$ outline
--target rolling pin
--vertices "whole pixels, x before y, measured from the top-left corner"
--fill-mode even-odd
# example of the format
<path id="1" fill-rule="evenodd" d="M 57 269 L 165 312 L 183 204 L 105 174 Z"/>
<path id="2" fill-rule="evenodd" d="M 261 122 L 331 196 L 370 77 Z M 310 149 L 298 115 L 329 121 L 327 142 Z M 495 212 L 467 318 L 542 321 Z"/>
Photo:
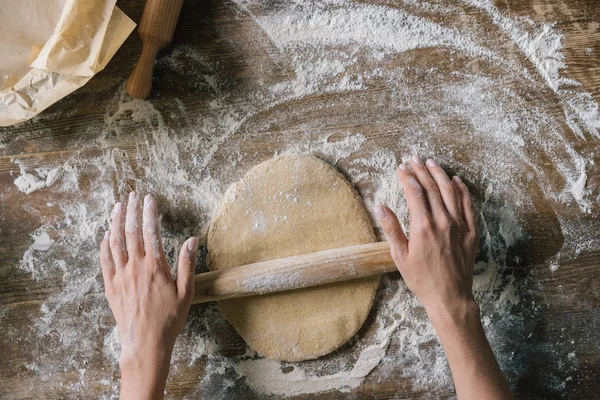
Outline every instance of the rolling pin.
<path id="1" fill-rule="evenodd" d="M 139 27 L 138 31 L 143 43 L 143 48 L 139 59 L 127 83 L 126 90 L 133 98 L 144 99 L 149 95 L 152 85 L 152 78 L 155 59 L 158 51 L 169 44 L 172 39 L 182 6 L 184 0 L 147 0 Z"/>
<path id="2" fill-rule="evenodd" d="M 198 274 L 194 278 L 195 292 L 193 300 L 193 304 L 303 288 L 350 280 L 398 271 L 392 259 L 388 242 L 379 242 L 323 251 L 261 262 Z"/>

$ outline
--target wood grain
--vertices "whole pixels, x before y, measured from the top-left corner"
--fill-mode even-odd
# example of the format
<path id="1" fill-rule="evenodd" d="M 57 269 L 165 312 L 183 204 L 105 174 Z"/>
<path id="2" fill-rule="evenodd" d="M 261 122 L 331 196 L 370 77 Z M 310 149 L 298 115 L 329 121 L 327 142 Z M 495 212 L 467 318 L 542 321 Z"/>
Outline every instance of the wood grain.
<path id="1" fill-rule="evenodd" d="M 36 120 L 0 130 L 2 141 L 0 152 L 0 372 L 0 399 L 52 399 L 73 398 L 69 388 L 80 380 L 80 374 L 54 352 L 64 338 L 50 336 L 45 342 L 35 342 L 34 325 L 42 314 L 39 306 L 64 288 L 63 274 L 54 274 L 38 281 L 17 266 L 32 240 L 29 234 L 61 211 L 50 206 L 44 215 L 32 211 L 61 200 L 65 194 L 58 191 L 35 192 L 25 198 L 12 184 L 20 169 L 12 160 L 17 158 L 27 165 L 60 165 L 76 154 L 83 160 L 101 155 L 93 149 L 80 152 L 81 148 L 101 137 L 113 148 L 121 150 L 116 158 L 135 164 L 136 157 L 142 157 L 132 136 L 98 131 L 119 90 L 123 87 L 143 47 L 138 35 L 131 35 L 107 67 L 84 87 L 51 107 Z M 600 252 L 583 250 L 571 261 L 552 273 L 545 263 L 560 251 L 565 240 L 555 211 L 539 188 L 532 187 L 536 211 L 526 215 L 525 229 L 532 238 L 518 251 L 523 263 L 509 265 L 510 272 L 529 282 L 529 293 L 523 293 L 524 301 L 535 302 L 538 312 L 528 323 L 530 337 L 514 336 L 526 344 L 524 354 L 513 354 L 519 372 L 507 371 L 519 399 L 541 399 L 558 398 L 597 399 L 600 388 Z M 243 87 L 258 75 L 266 81 L 289 76 L 291 72 L 274 62 L 264 44 L 268 40 L 248 17 L 240 16 L 235 5 L 227 1 L 205 0 L 186 0 L 171 46 L 158 54 L 158 62 L 178 46 L 192 45 L 207 58 L 219 64 L 219 72 L 228 78 L 226 90 Z M 397 132 L 400 118 L 379 118 L 377 105 L 391 95 L 385 88 L 374 86 L 363 92 L 348 94 L 359 107 L 336 104 L 336 94 L 317 95 L 274 107 L 258 117 L 271 118 L 273 123 L 259 133 L 251 125 L 240 128 L 246 140 L 239 145 L 248 156 L 243 162 L 250 167 L 272 148 L 285 143 L 305 118 L 334 136 L 339 132 L 360 132 L 368 138 L 366 148 L 389 145 Z M 563 74 L 578 81 L 600 103 L 600 8 L 597 0 L 495 0 L 496 5 L 513 16 L 527 17 L 541 23 L 555 23 L 563 33 L 567 67 Z M 150 102 L 165 115 L 165 124 L 174 130 L 186 125 L 187 121 L 167 118 L 176 99 L 185 105 L 186 113 L 200 113 L 213 95 L 210 90 L 194 87 L 189 78 L 157 63 Z M 343 396 L 337 392 L 294 397 L 298 399 L 389 399 L 432 398 L 431 394 L 415 388 L 410 377 L 396 376 L 381 381 L 369 376 L 360 387 Z M 203 393 L 196 392 L 205 370 L 205 363 L 201 360 L 193 365 L 179 365 L 172 371 L 167 388 L 168 398 L 199 398 Z M 103 342 L 89 344 L 86 398 L 98 398 L 114 391 L 101 382 L 102 373 L 113 368 L 103 352 Z M 232 329 L 222 326 L 216 339 L 224 356 L 244 355 L 246 345 Z M 561 370 L 548 343 L 566 343 L 578 359 L 576 371 L 567 375 Z M 140 21 L 144 0 L 118 0 L 118 6 L 136 22 Z M 597 214 L 584 215 L 564 204 L 560 215 L 594 224 L 600 223 Z M 600 147 L 597 140 L 579 141 L 574 149 L 586 148 L 594 150 L 593 163 L 600 166 Z M 30 367 L 35 361 L 54 366 L 53 376 L 41 376 Z M 564 112 L 551 93 L 541 93 L 552 104 L 548 111 L 559 117 Z M 546 160 L 538 164 L 557 180 L 562 179 L 557 169 Z M 87 317 L 87 304 L 72 310 L 72 322 Z M 414 62 L 435 63 L 440 55 L 431 53 Z M 231 397 L 257 399 L 265 396 L 248 391 Z M 600 186 L 600 176 L 590 172 L 588 184 L 592 187 Z M 193 306 L 190 318 L 202 316 L 206 306 Z M 559 393 L 553 389 L 554 378 L 565 384 Z M 434 398 L 453 398 L 453 392 L 449 389 Z M 82 191 L 94 191 L 82 177 Z M 473 11 L 467 7 L 463 17 L 466 24 Z M 112 318 L 107 314 L 97 317 L 112 325 Z M 400 352 L 402 343 L 391 342 L 391 348 Z M 226 164 L 226 154 L 216 154 L 215 158 Z M 295 108 L 307 110 L 302 116 L 293 115 Z M 468 161 L 470 148 L 458 155 Z M 119 383 L 116 371 L 111 377 L 110 384 Z M 98 268 L 80 263 L 77 268 Z M 44 354 L 43 359 L 34 359 L 34 354 Z M 141 129 L 133 123 L 126 129 Z M 392 4 L 388 0 L 369 2 Z"/>

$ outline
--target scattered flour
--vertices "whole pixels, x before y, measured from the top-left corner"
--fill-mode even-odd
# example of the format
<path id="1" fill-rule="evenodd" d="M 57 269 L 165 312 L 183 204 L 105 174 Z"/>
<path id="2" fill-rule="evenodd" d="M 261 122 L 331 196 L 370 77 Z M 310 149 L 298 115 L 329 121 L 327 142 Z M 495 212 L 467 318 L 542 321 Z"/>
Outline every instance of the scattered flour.
<path id="1" fill-rule="evenodd" d="M 25 251 L 18 268 L 31 273 L 33 279 L 61 279 L 62 287 L 41 305 L 41 316 L 34 318 L 32 332 L 22 335 L 6 329 L 15 340 L 23 336 L 33 355 L 27 369 L 74 397 L 85 396 L 88 382 L 102 382 L 107 398 L 116 397 L 120 345 L 103 292 L 98 265 L 98 243 L 108 223 L 112 206 L 132 189 L 157 196 L 167 255 L 172 264 L 183 241 L 191 235 L 203 236 L 227 188 L 256 163 L 279 154 L 314 153 L 337 167 L 357 186 L 371 214 L 375 205 L 385 203 L 397 212 L 406 228 L 407 208 L 394 169 L 412 153 L 435 157 L 445 168 L 465 178 L 477 197 L 482 246 L 474 277 L 474 291 L 482 307 L 486 332 L 510 381 L 514 384 L 527 370 L 528 341 L 543 310 L 534 300 L 536 288 L 530 265 L 523 265 L 518 250 L 530 239 L 525 215 L 537 212 L 538 203 L 575 205 L 571 215 L 558 215 L 556 231 L 565 237 L 561 247 L 545 263 L 551 271 L 582 252 L 599 248 L 595 225 L 587 217 L 598 207 L 598 191 L 589 183 L 594 160 L 582 144 L 599 137 L 600 118 L 595 100 L 574 81 L 560 75 L 565 65 L 561 33 L 551 24 L 539 25 L 528 19 L 514 19 L 487 0 L 466 1 L 475 11 L 467 23 L 458 17 L 463 4 L 407 1 L 398 6 L 370 5 L 343 0 L 279 2 L 276 7 L 238 0 L 240 22 L 251 23 L 269 40 L 264 45 L 275 67 L 292 72 L 279 76 L 265 66 L 253 84 L 237 84 L 199 47 L 184 45 L 157 61 L 157 68 L 169 69 L 169 73 L 191 74 L 190 87 L 208 93 L 203 107 L 190 116 L 184 101 L 178 99 L 158 110 L 152 101 L 131 100 L 122 89 L 116 94 L 101 124 L 89 127 L 95 142 L 72 156 L 63 166 L 29 168 L 16 159 L 21 174 L 13 182 L 23 197 L 58 193 L 60 214 L 52 217 L 31 234 L 33 243 Z M 365 382 L 376 383 L 404 377 L 411 379 L 414 388 L 441 394 L 451 390 L 451 375 L 442 350 L 420 304 L 395 274 L 383 278 L 373 311 L 373 319 L 349 345 L 319 360 L 293 364 L 267 360 L 249 351 L 233 355 L 223 355 L 222 333 L 234 334 L 214 305 L 194 306 L 185 329 L 178 341 L 173 355 L 173 372 L 202 365 L 197 388 L 188 396 L 215 399 L 239 396 L 249 389 L 258 394 L 293 395 L 334 391 L 350 391 Z M 330 112 L 330 103 L 344 110 L 356 103 L 364 107 L 364 115 L 343 115 L 337 128 L 325 125 L 318 115 Z M 577 355 L 549 346 L 561 366 L 546 371 L 551 377 L 577 365 Z M 436 51 L 451 67 L 429 64 L 419 58 L 420 51 Z M 52 381 L 65 366 L 74 373 L 72 382 Z M 107 369 L 100 371 L 87 368 L 90 360 L 106 359 Z M 558 98 L 564 115 L 556 116 L 548 91 Z M 269 148 L 252 148 L 250 137 L 270 142 Z M 362 91 L 381 87 L 372 101 L 360 97 Z M 276 126 L 285 126 L 285 140 L 271 136 Z M 313 96 L 310 105 L 292 106 L 296 100 Z M 553 165 L 560 179 L 547 175 L 548 165 Z M 532 199 L 531 192 L 544 192 L 544 199 Z M 254 229 L 261 231 L 265 222 L 257 218 Z M 498 29 L 488 33 L 490 18 Z M 117 148 L 123 143 L 134 143 L 134 148 Z M 470 159 L 460 150 L 470 145 Z M 82 157 L 88 149 L 100 155 Z"/>
<path id="2" fill-rule="evenodd" d="M 387 328 L 382 328 L 374 339 L 374 343 L 362 349 L 355 363 L 351 368 L 328 375 L 313 375 L 305 369 L 297 368 L 284 372 L 282 363 L 264 358 L 244 360 L 234 366 L 237 373 L 246 378 L 251 386 L 260 392 L 286 396 L 315 393 L 315 387 L 320 391 L 326 391 L 337 390 L 345 392 L 360 386 L 364 379 L 373 369 L 377 367 L 386 354 L 392 332 L 399 326 L 397 321 Z"/>
<path id="3" fill-rule="evenodd" d="M 31 247 L 33 250 L 42 251 L 47 251 L 54 242 L 46 231 L 39 230 L 32 235 L 34 242 Z"/>
<path id="4" fill-rule="evenodd" d="M 50 168 L 40 167 L 35 169 L 34 173 L 28 172 L 23 163 L 16 159 L 15 164 L 16 162 L 20 169 L 20 174 L 14 181 L 15 186 L 22 192 L 26 194 L 29 194 L 40 189 L 52 186 L 60 178 L 61 167 Z"/>
<path id="5" fill-rule="evenodd" d="M 41 272 L 40 266 L 34 262 L 40 252 L 45 252 L 50 249 L 54 242 L 54 241 L 48 232 L 54 229 L 49 226 L 42 226 L 35 231 L 31 235 L 33 242 L 25 252 L 20 263 L 20 268 L 32 274 L 32 278 L 37 279 L 41 276 L 40 272 Z"/>
<path id="6" fill-rule="evenodd" d="M 366 141 L 366 137 L 362 134 L 349 134 L 338 140 L 334 140 L 331 136 L 327 136 L 318 141 L 307 143 L 298 143 L 282 152 L 282 155 L 291 154 L 313 154 L 319 156 L 334 165 L 339 161 L 347 158 L 360 151 L 363 145 Z"/>

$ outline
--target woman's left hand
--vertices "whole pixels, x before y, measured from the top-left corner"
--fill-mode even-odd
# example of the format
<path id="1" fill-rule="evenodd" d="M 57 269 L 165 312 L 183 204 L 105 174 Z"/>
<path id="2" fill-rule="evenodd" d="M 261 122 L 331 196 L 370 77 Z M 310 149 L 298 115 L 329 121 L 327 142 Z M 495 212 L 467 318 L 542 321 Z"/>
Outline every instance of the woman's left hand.
<path id="1" fill-rule="evenodd" d="M 119 362 L 122 376 L 121 398 L 162 398 L 168 373 L 170 359 L 176 338 L 183 328 L 189 311 L 194 293 L 193 281 L 198 243 L 198 238 L 189 238 L 181 248 L 176 279 L 173 279 L 163 248 L 156 204 L 152 197 L 148 195 L 144 198 L 143 217 L 139 198 L 135 192 L 130 192 L 126 214 L 122 202 L 114 206 L 111 229 L 102 242 L 100 256 L 106 296 L 116 321 L 122 344 L 122 350 Z"/>

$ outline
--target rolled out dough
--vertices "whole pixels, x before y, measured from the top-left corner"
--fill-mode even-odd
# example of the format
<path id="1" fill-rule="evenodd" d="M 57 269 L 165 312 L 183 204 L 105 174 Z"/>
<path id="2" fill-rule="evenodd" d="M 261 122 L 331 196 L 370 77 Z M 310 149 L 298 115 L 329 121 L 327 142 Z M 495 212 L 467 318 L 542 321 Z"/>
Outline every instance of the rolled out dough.
<path id="1" fill-rule="evenodd" d="M 213 270 L 329 249 L 374 242 L 376 238 L 367 214 L 358 195 L 344 177 L 328 164 L 313 156 L 285 156 L 261 163 L 248 172 L 246 176 L 227 191 L 222 205 L 210 227 L 208 236 L 209 266 Z M 369 313 L 379 281 L 378 277 L 364 279 L 298 290 L 230 300 L 220 301 L 219 306 L 225 317 L 249 345 L 259 353 L 271 359 L 290 361 L 314 359 L 333 351 L 350 339 L 361 327 Z"/>

